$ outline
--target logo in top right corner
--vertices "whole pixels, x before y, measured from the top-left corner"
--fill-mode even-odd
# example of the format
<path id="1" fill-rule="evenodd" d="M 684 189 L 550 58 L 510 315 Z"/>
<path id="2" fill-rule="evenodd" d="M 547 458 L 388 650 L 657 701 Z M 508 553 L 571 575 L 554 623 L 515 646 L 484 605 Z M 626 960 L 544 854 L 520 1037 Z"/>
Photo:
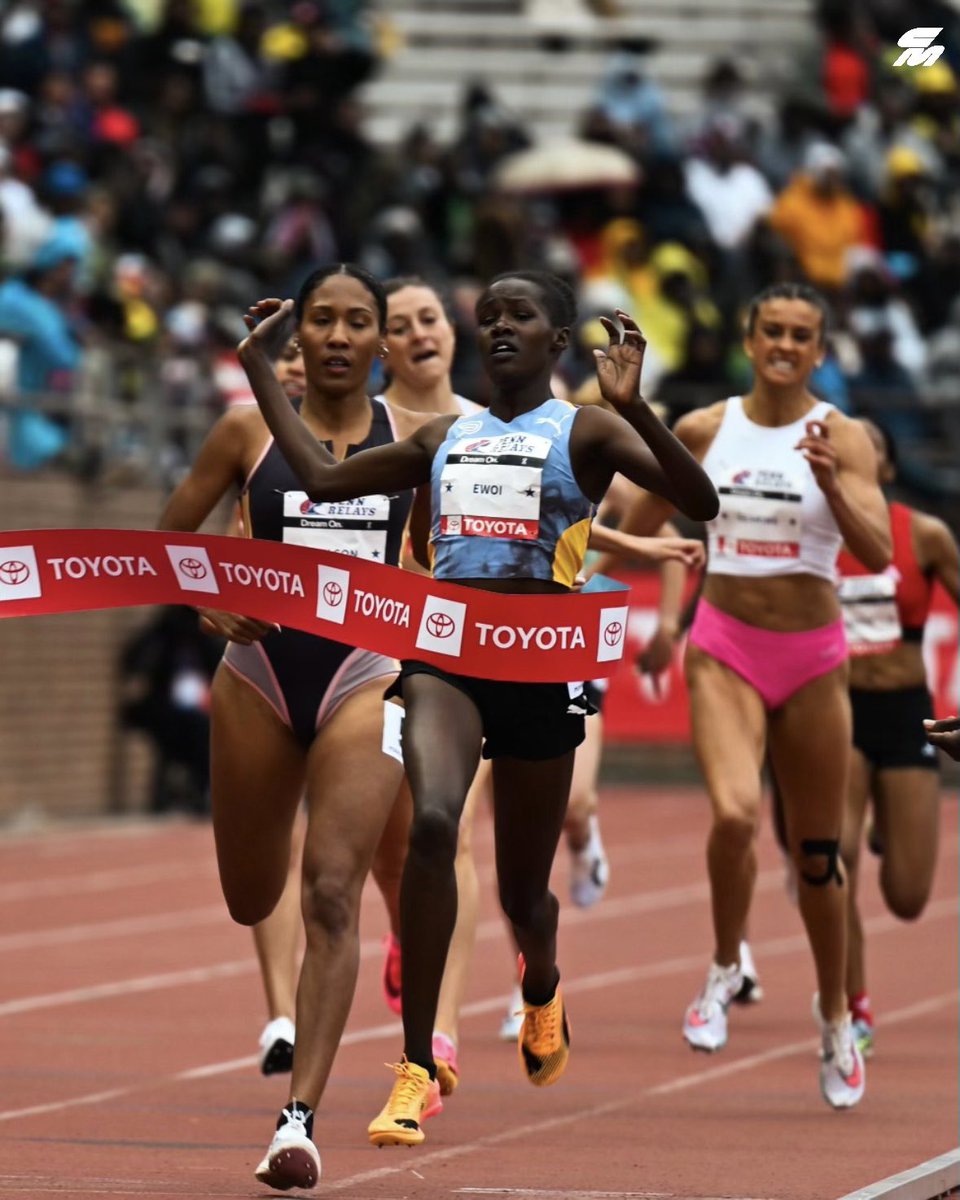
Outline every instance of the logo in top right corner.
<path id="1" fill-rule="evenodd" d="M 904 33 L 898 40 L 898 45 L 903 51 L 893 63 L 893 67 L 929 67 L 938 61 L 946 48 L 942 45 L 932 45 L 944 27 L 916 27 Z"/>

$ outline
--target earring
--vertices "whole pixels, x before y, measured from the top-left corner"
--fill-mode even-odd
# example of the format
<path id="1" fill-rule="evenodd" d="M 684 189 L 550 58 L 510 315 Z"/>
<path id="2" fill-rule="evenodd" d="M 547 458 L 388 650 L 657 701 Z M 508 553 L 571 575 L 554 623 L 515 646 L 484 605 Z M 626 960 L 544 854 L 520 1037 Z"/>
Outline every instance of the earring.
<path id="1" fill-rule="evenodd" d="M 386 358 L 390 354 L 389 347 L 382 343 L 379 350 L 380 357 Z"/>
<path id="2" fill-rule="evenodd" d="M 300 340 L 298 336 L 294 336 L 292 339 L 292 344 L 295 350 L 300 351 L 301 349 L 301 345 Z"/>

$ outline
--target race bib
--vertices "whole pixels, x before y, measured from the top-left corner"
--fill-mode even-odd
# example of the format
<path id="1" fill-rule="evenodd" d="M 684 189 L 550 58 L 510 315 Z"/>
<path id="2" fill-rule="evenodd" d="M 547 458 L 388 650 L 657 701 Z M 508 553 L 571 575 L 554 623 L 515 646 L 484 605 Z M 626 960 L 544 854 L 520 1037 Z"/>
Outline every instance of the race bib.
<path id="1" fill-rule="evenodd" d="M 728 558 L 800 559 L 801 511 L 803 488 L 800 480 L 780 471 L 729 469 L 719 479 L 717 488 L 721 507 L 717 519 L 716 552 Z"/>
<path id="2" fill-rule="evenodd" d="M 522 433 L 486 438 L 465 438 L 455 443 L 448 455 L 440 478 L 440 534 L 534 540 L 539 536 L 543 468 L 552 444 L 550 438 Z"/>
<path id="3" fill-rule="evenodd" d="M 896 576 L 889 574 L 844 577 L 839 581 L 838 588 L 848 649 L 852 656 L 863 656 L 890 652 L 902 639 L 902 627 L 896 601 Z"/>
<path id="4" fill-rule="evenodd" d="M 346 501 L 313 502 L 303 491 L 288 491 L 283 494 L 283 542 L 347 555 L 381 563 L 385 562 L 390 514 L 390 498 L 384 495 L 368 496 Z"/>

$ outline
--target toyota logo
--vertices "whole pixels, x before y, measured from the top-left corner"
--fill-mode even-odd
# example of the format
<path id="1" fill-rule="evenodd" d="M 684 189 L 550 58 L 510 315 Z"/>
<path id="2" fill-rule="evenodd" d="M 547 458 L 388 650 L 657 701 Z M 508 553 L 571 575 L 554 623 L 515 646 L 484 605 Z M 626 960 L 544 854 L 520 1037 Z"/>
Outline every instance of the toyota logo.
<path id="1" fill-rule="evenodd" d="M 436 612 L 428 615 L 425 624 L 426 629 L 431 636 L 441 639 L 449 637 L 453 634 L 455 626 L 453 618 L 443 612 Z"/>
<path id="2" fill-rule="evenodd" d="M 617 621 L 614 621 L 607 625 L 604 631 L 604 640 L 608 646 L 613 647 L 619 643 L 623 635 L 623 624 Z"/>
<path id="3" fill-rule="evenodd" d="M 205 564 L 196 558 L 187 557 L 180 560 L 179 564 L 179 568 L 182 573 L 191 579 L 198 580 L 205 578 L 208 572 Z"/>
<path id="4" fill-rule="evenodd" d="M 30 567 L 25 563 L 18 560 L 9 560 L 0 564 L 0 582 L 9 585 L 19 585 L 26 581 L 30 574 Z"/>
<path id="5" fill-rule="evenodd" d="M 323 587 L 322 591 L 324 602 L 331 607 L 336 607 L 342 602 L 343 596 L 343 589 L 340 584 L 333 582 L 328 582 Z"/>

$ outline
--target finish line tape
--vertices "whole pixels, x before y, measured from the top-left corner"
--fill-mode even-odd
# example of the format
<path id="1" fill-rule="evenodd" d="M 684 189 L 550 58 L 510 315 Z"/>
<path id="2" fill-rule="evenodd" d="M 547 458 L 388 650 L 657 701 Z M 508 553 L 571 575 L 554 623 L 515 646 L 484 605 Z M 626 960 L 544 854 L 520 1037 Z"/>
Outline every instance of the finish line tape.
<path id="1" fill-rule="evenodd" d="M 286 626 L 399 659 L 420 659 L 455 673 L 487 679 L 532 682 L 578 681 L 611 675 L 623 655 L 628 609 L 623 585 L 597 578 L 579 594 L 504 594 L 435 581 L 426 576 L 342 554 L 253 539 L 153 531 L 58 529 L 0 532 L 0 618 L 149 605 L 182 604 L 219 609 Z"/>

